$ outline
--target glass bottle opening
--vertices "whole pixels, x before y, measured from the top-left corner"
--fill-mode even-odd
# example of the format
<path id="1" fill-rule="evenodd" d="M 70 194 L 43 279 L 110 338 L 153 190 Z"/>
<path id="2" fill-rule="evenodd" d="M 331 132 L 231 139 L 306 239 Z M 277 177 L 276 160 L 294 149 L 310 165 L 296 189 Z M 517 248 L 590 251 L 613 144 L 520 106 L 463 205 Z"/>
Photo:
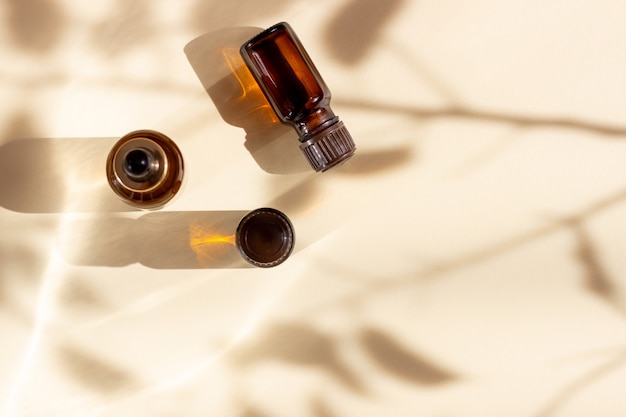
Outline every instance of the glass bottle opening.
<path id="1" fill-rule="evenodd" d="M 130 133 L 121 138 L 112 148 L 107 158 L 106 167 L 107 180 L 113 191 L 123 200 L 129 204 L 146 209 L 158 208 L 173 198 L 182 185 L 184 166 L 182 155 L 178 147 L 170 138 L 163 134 L 152 130 L 138 130 Z"/>
<path id="2" fill-rule="evenodd" d="M 123 165 L 124 172 L 132 179 L 139 182 L 145 181 L 150 177 L 152 173 L 157 172 L 159 168 L 159 162 L 150 151 L 144 148 L 139 148 L 130 151 L 125 155 Z"/>

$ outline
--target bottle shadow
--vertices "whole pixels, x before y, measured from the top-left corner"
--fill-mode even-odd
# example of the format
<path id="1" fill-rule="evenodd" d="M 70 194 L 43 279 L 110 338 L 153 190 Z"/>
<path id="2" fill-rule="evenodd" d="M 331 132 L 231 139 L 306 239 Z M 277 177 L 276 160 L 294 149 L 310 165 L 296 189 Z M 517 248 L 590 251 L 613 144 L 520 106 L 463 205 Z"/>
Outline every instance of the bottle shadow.
<path id="1" fill-rule="evenodd" d="M 108 154 L 118 138 L 25 138 L 11 141 L 0 146 L 0 206 L 13 211 L 25 213 L 47 213 L 104 211 L 117 212 L 134 210 L 113 195 L 106 179 L 105 163 Z"/>
<path id="2" fill-rule="evenodd" d="M 137 263 L 153 269 L 202 269 L 225 268 L 249 268 L 254 267 L 244 260 L 237 247 L 235 234 L 238 224 L 249 211 L 240 211 L 193 211 L 155 212 L 132 218 L 114 214 L 90 219 L 77 219 L 67 223 L 60 242 L 60 254 L 70 264 L 80 266 L 122 267 Z"/>
<path id="3" fill-rule="evenodd" d="M 253 27 L 234 27 L 208 33 L 192 40 L 185 46 L 184 51 L 193 69 L 224 121 L 245 131 L 245 146 L 256 162 L 265 172 L 276 174 L 293 174 L 309 171 L 310 167 L 300 150 L 296 132 L 289 126 L 282 123 L 278 118 L 245 64 L 239 52 L 240 46 L 246 41 L 264 29 Z"/>
<path id="4" fill-rule="evenodd" d="M 204 88 L 216 106 L 223 120 L 232 125 L 243 129 L 246 133 L 245 146 L 256 162 L 264 171 L 274 174 L 296 174 L 310 171 L 310 167 L 299 148 L 296 131 L 280 121 L 239 54 L 240 45 L 264 29 L 253 27 L 234 27 L 208 33 L 189 42 L 184 49 L 187 58 Z M 349 161 L 355 174 L 374 174 L 406 164 L 413 156 L 410 147 L 402 147 L 379 151 L 360 150 Z M 345 173 L 350 174 L 352 170 L 344 169 Z"/>

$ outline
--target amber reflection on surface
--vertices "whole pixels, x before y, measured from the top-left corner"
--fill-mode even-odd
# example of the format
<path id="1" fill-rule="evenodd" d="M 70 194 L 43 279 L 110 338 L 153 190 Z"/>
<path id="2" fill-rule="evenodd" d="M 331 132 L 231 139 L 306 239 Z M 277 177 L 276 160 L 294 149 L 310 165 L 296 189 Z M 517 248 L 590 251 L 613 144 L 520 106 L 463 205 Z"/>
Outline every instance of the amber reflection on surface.
<path id="1" fill-rule="evenodd" d="M 238 84 L 237 88 L 242 94 L 238 97 L 232 97 L 229 104 L 232 106 L 233 113 L 229 112 L 233 124 L 240 126 L 244 128 L 251 126 L 257 129 L 268 128 L 281 123 L 273 109 L 242 59 L 237 48 L 225 47 L 221 51 L 222 55 L 227 66 Z M 233 115 L 238 115 L 237 120 L 233 120 Z M 220 89 L 212 88 L 212 92 Z"/>
<path id="2" fill-rule="evenodd" d="M 196 255 L 199 263 L 214 261 L 221 258 L 225 257 L 232 252 L 233 248 L 236 244 L 236 238 L 234 233 L 222 232 L 217 229 L 214 225 L 208 224 L 191 223 L 189 227 L 189 239 L 190 247 Z"/>
<path id="3" fill-rule="evenodd" d="M 249 27 L 238 27 L 215 31 L 196 38 L 187 44 L 184 49 L 190 63 L 205 90 L 215 105 L 220 115 L 226 123 L 241 128 L 245 131 L 245 147 L 260 167 L 267 172 L 285 174 L 307 172 L 310 168 L 299 148 L 296 133 L 293 127 L 282 123 L 244 62 L 239 50 L 242 44 L 264 29 Z"/>

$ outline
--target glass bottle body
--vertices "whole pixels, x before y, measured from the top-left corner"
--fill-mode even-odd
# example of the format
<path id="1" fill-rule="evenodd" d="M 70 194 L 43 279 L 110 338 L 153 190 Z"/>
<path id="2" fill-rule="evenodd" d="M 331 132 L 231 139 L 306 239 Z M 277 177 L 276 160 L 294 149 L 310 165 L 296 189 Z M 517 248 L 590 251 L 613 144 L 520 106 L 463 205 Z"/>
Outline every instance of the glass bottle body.
<path id="1" fill-rule="evenodd" d="M 355 145 L 348 131 L 330 107 L 331 93 L 311 59 L 293 30 L 287 23 L 280 23 L 271 27 L 241 46 L 241 55 L 278 117 L 284 122 L 292 124 L 298 133 L 302 150 L 314 169 L 324 171 L 348 159 L 355 152 Z"/>

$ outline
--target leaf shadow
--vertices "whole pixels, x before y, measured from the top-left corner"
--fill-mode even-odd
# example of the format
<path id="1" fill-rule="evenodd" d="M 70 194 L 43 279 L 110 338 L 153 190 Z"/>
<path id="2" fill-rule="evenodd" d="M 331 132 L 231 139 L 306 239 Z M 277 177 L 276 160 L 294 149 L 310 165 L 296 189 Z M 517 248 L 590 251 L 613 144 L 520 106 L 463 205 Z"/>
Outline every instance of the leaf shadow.
<path id="1" fill-rule="evenodd" d="M 239 416 L 242 417 L 270 417 L 269 415 L 257 409 L 258 408 L 249 407 Z"/>
<path id="2" fill-rule="evenodd" d="M 113 8 L 113 12 L 106 16 L 101 22 L 94 26 L 91 35 L 91 41 L 100 53 L 105 56 L 115 56 L 128 51 L 134 47 L 149 41 L 156 31 L 154 24 L 150 20 L 150 7 L 149 3 L 143 0 L 137 0 L 130 2 L 122 0 L 117 0 Z"/>
<path id="3" fill-rule="evenodd" d="M 209 30 L 213 30 L 245 24 L 252 20 L 276 15 L 289 6 L 292 2 L 288 0 L 269 0 L 261 2 L 254 0 L 243 0 L 226 2 L 218 0 L 199 0 L 191 7 L 188 19 L 190 26 L 200 32 L 206 32 Z"/>
<path id="4" fill-rule="evenodd" d="M 7 25 L 11 39 L 14 41 L 16 45 L 25 50 L 37 53 L 41 53 L 51 50 L 58 44 L 65 26 L 66 17 L 64 12 L 59 6 L 56 1 L 48 0 L 24 0 L 12 1 L 4 2 L 8 9 L 7 14 Z"/>
<path id="5" fill-rule="evenodd" d="M 592 294 L 596 296 L 622 314 L 626 314 L 624 307 L 617 296 L 618 292 L 613 279 L 603 264 L 598 249 L 594 243 L 590 234 L 583 223 L 584 219 L 567 219 L 564 224 L 568 226 L 574 235 L 576 242 L 576 246 L 574 255 L 579 262 L 583 269 L 584 275 L 584 287 Z"/>
<path id="6" fill-rule="evenodd" d="M 338 415 L 333 411 L 328 403 L 321 398 L 315 398 L 311 400 L 312 417 L 337 417 Z"/>
<path id="7" fill-rule="evenodd" d="M 417 385 L 438 385 L 448 383 L 456 380 L 460 377 L 453 372 L 420 355 L 404 346 L 388 334 L 376 329 L 369 328 L 362 331 L 359 337 L 361 345 L 375 363 L 390 375 Z"/>
<path id="8" fill-rule="evenodd" d="M 324 33 L 324 39 L 326 47 L 334 59 L 341 63 L 348 65 L 355 65 L 364 59 L 367 55 L 373 49 L 383 30 L 390 20 L 392 16 L 400 10 L 406 0 L 351 0 L 327 23 Z"/>
<path id="9" fill-rule="evenodd" d="M 131 372 L 116 365 L 107 362 L 93 355 L 75 347 L 66 346 L 59 349 L 57 353 L 60 363 L 68 374 L 76 381 L 83 386 L 102 395 L 113 395 L 138 386 L 138 382 Z"/>
<path id="10" fill-rule="evenodd" d="M 242 346 L 232 353 L 232 359 L 239 367 L 249 367 L 266 362 L 273 362 L 304 367 L 309 367 L 320 371 L 328 375 L 345 387 L 357 393 L 363 393 L 366 389 L 363 383 L 341 357 L 336 339 L 331 335 L 307 325 L 286 322 L 274 324 L 255 339 L 250 341 L 250 345 Z"/>
<path id="11" fill-rule="evenodd" d="M 586 221 L 610 208 L 626 203 L 626 188 L 600 198 L 579 209 L 574 215 L 560 217 L 544 224 L 504 238 L 499 241 L 484 246 L 441 262 L 435 263 L 417 273 L 405 274 L 394 279 L 378 280 L 355 291 L 327 301 L 306 311 L 310 314 L 340 305 L 345 306 L 360 302 L 364 298 L 369 296 L 374 292 L 391 291 L 403 286 L 413 283 L 436 279 L 448 275 L 452 272 L 473 266 L 505 254 L 522 247 L 530 243 L 570 228 L 573 219 L 579 222 Z M 604 281 L 612 278 L 593 271 L 590 278 L 592 282 L 585 285 L 592 287 L 590 291 L 597 296 L 597 290 L 593 290 L 594 286 L 607 289 L 607 287 L 613 288 L 614 283 Z M 585 257 L 591 257 L 589 250 L 583 247 L 582 251 Z M 588 261 L 583 261 L 582 266 L 590 269 Z M 618 308 L 620 313 L 624 314 L 622 304 Z M 614 300 L 611 294 L 608 299 Z M 594 257 L 597 250 L 593 249 Z M 591 266 L 592 271 L 597 266 Z M 602 282 L 593 282 L 598 280 Z"/>

